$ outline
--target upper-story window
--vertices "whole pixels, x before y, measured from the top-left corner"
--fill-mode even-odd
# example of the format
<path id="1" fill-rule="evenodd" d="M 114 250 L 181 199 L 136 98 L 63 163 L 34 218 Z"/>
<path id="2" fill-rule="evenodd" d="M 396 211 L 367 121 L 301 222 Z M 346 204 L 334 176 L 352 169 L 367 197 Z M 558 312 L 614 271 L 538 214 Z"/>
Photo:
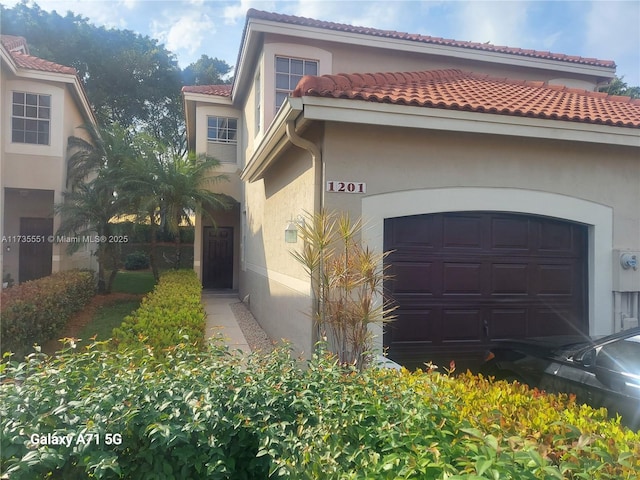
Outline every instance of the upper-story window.
<path id="1" fill-rule="evenodd" d="M 233 144 L 237 144 L 237 119 L 233 118 L 213 116 L 209 116 L 207 119 L 207 140 L 210 142 Z"/>
<path id="2" fill-rule="evenodd" d="M 12 98 L 12 142 L 45 145 L 49 145 L 50 141 L 51 96 L 24 92 L 18 92 L 14 91 Z"/>
<path id="3" fill-rule="evenodd" d="M 276 56 L 276 111 L 279 109 L 285 100 L 295 88 L 297 84 L 304 75 L 318 75 L 318 61 L 280 56 Z"/>

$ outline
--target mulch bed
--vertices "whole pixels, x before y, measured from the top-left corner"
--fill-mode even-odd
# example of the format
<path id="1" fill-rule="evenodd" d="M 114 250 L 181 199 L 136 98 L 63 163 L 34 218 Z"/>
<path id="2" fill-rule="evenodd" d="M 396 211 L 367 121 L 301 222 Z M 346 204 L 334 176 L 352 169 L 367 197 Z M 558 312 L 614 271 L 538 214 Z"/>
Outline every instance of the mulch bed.
<path id="1" fill-rule="evenodd" d="M 107 295 L 95 295 L 85 308 L 74 315 L 70 319 L 62 332 L 56 338 L 49 341 L 42 345 L 42 352 L 51 355 L 62 348 L 62 344 L 59 339 L 66 338 L 78 338 L 79 334 L 82 330 L 93 318 L 98 308 L 107 305 L 118 302 L 130 300 L 140 300 L 144 295 L 140 295 L 123 293 L 112 293 Z"/>

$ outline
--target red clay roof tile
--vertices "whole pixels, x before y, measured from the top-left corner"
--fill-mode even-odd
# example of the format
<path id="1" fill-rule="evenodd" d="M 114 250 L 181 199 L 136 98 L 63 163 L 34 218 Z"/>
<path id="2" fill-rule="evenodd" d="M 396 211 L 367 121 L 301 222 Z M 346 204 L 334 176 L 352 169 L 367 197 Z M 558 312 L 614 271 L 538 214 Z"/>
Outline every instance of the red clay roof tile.
<path id="1" fill-rule="evenodd" d="M 0 41 L 5 48 L 9 51 L 20 50 L 29 55 L 29 52 L 27 42 L 25 38 L 21 36 L 8 35 L 0 35 Z"/>
<path id="2" fill-rule="evenodd" d="M 634 100 L 628 97 L 610 96 L 605 93 L 568 88 L 560 85 L 548 85 L 541 82 L 508 79 L 451 69 L 431 71 L 364 74 L 346 74 L 303 77 L 292 94 L 296 97 L 309 96 L 354 99 L 376 102 L 517 116 L 562 120 L 618 126 L 640 128 L 640 99 Z"/>
<path id="3" fill-rule="evenodd" d="M 78 73 L 75 68 L 62 65 L 29 55 L 18 52 L 10 52 L 11 55 L 17 66 L 21 68 L 55 73 L 59 73 L 75 75 Z"/>
<path id="4" fill-rule="evenodd" d="M 182 89 L 183 92 L 211 95 L 227 97 L 231 96 L 232 85 L 226 84 L 220 85 L 208 85 L 188 86 L 184 86 Z"/>
<path id="5" fill-rule="evenodd" d="M 247 11 L 247 19 L 251 18 L 310 27 L 389 38 L 413 41 L 423 43 L 448 46 L 503 53 L 537 58 L 541 58 L 581 64 L 612 68 L 616 66 L 614 61 L 580 57 L 546 51 L 541 51 L 503 46 L 498 46 L 487 43 L 469 42 L 424 35 L 362 27 L 295 16 L 275 13 L 257 10 L 252 8 Z"/>

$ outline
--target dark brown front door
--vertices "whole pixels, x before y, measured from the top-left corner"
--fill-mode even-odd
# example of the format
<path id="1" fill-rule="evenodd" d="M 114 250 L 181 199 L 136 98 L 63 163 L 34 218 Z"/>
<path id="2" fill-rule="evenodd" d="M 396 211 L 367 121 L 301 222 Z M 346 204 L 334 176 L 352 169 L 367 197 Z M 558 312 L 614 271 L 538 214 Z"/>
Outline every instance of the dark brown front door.
<path id="1" fill-rule="evenodd" d="M 385 221 L 385 251 L 394 251 L 387 259 L 390 274 L 395 278 L 386 284 L 387 292 L 397 304 L 397 319 L 385 327 L 384 343 L 392 359 L 411 368 L 420 367 L 428 361 L 447 366 L 454 359 L 460 369 L 477 364 L 490 341 L 502 338 L 517 338 L 582 333 L 587 332 L 586 298 L 587 266 L 586 262 L 587 230 L 584 226 L 551 218 L 491 212 L 462 212 L 393 218 Z"/>
<path id="2" fill-rule="evenodd" d="M 204 260 L 203 273 L 203 286 L 207 288 L 217 288 L 224 289 L 233 287 L 233 227 L 204 227 L 203 256 Z"/>
<path id="3" fill-rule="evenodd" d="M 21 237 L 19 245 L 19 281 L 23 282 L 51 275 L 52 271 L 52 243 L 49 238 L 53 233 L 53 219 L 49 218 L 20 218 L 20 233 Z"/>

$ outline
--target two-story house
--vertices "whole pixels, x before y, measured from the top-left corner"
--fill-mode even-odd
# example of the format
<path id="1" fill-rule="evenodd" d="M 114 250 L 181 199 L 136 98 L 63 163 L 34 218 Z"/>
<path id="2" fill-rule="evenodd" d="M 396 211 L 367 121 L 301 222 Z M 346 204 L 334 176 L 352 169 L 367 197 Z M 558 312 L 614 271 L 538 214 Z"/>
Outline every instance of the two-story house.
<path id="1" fill-rule="evenodd" d="M 2 34 L 0 45 L 1 64 L 0 77 L 0 235 L 2 242 L 0 265 L 4 274 L 9 274 L 14 281 L 21 282 L 45 276 L 58 271 L 73 268 L 96 268 L 88 244 L 72 255 L 67 254 L 68 241 L 57 241 L 53 236 L 59 225 L 59 216 L 54 216 L 54 204 L 62 203 L 67 179 L 67 141 L 70 136 L 83 136 L 82 124 L 97 123 L 75 69 L 61 65 L 30 55 L 26 39 Z"/>
<path id="2" fill-rule="evenodd" d="M 194 267 L 206 286 L 236 288 L 271 338 L 289 338 L 299 351 L 311 352 L 313 343 L 309 278 L 289 253 L 302 244 L 285 242 L 285 233 L 306 213 L 323 209 L 349 212 L 367 223 L 362 240 L 378 251 L 393 251 L 386 261 L 393 280 L 386 286 L 397 307 L 395 321 L 376 331 L 376 348 L 387 348 L 391 358 L 404 364 L 479 358 L 489 341 L 501 338 L 577 333 L 607 334 L 636 324 L 640 305 L 640 272 L 633 262 L 640 251 L 640 101 L 596 92 L 615 76 L 615 63 L 610 61 L 386 31 L 253 10 L 248 11 L 233 85 L 185 87 L 183 91 L 190 148 L 218 157 L 234 180 L 225 191 L 238 201 L 237 209 L 217 221 L 218 229 L 201 220 L 197 224 Z"/>

